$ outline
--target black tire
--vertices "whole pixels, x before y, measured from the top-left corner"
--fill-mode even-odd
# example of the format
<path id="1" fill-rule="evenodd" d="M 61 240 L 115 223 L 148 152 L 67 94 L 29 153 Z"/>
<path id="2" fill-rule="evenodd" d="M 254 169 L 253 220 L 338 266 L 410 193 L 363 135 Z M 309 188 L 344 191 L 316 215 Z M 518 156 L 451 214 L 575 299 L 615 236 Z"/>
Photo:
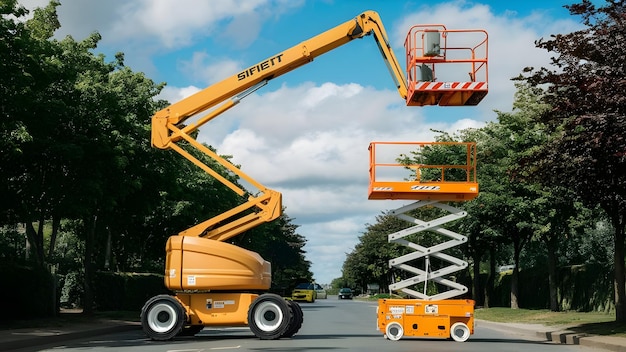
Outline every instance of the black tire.
<path id="1" fill-rule="evenodd" d="M 141 311 L 141 322 L 143 330 L 152 340 L 163 341 L 170 340 L 181 332 L 185 321 L 185 311 L 180 302 L 173 297 L 168 295 L 159 295 L 152 298 L 146 302 Z"/>
<path id="2" fill-rule="evenodd" d="M 287 301 L 280 296 L 275 294 L 268 293 L 261 295 L 255 299 L 249 308 L 248 315 L 248 323 L 251 330 L 256 336 L 263 340 L 270 340 L 277 339 L 284 335 L 291 323 L 294 317 Z"/>
<path id="3" fill-rule="evenodd" d="M 194 336 L 204 329 L 204 325 L 187 325 L 189 326 L 184 326 L 182 330 L 179 335 L 180 336 Z"/>
<path id="4" fill-rule="evenodd" d="M 293 314 L 293 318 L 288 328 L 285 332 L 280 338 L 289 338 L 296 334 L 300 329 L 302 325 L 303 321 L 303 312 L 299 304 L 291 301 L 286 301 L 290 307 Z"/>

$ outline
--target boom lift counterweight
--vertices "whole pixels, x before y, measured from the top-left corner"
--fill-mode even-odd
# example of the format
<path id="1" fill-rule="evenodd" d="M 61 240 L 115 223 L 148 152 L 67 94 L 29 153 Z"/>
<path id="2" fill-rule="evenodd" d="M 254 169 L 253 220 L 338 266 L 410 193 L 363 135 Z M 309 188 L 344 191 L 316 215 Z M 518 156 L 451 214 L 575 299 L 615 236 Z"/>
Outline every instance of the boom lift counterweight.
<path id="1" fill-rule="evenodd" d="M 407 81 L 387 38 L 386 32 L 378 14 L 373 11 L 365 11 L 354 18 L 239 72 L 153 114 L 151 141 L 153 148 L 174 150 L 225 185 L 243 198 L 242 204 L 226 212 L 204 221 L 169 238 L 166 244 L 165 287 L 175 292 L 175 296 L 165 295 L 155 296 L 146 302 L 141 313 L 142 326 L 146 334 L 154 340 L 168 340 L 180 334 L 195 334 L 205 326 L 248 326 L 256 336 L 262 339 L 274 339 L 293 336 L 302 326 L 303 314 L 298 304 L 266 292 L 271 285 L 271 265 L 257 254 L 225 242 L 229 239 L 259 225 L 277 219 L 282 213 L 281 193 L 266 187 L 192 137 L 199 128 L 236 105 L 246 96 L 265 85 L 269 81 L 313 61 L 317 57 L 356 39 L 371 35 L 376 41 L 400 96 L 411 106 L 436 105 L 473 105 L 482 99 L 487 90 L 486 78 L 480 87 L 453 82 L 448 84 L 452 89 L 433 86 L 414 88 L 414 82 Z M 253 194 L 231 181 L 187 151 L 188 146 L 197 149 L 234 175 L 257 189 Z M 444 55 L 427 62 L 434 70 L 434 66 L 448 61 Z M 412 59 L 408 65 L 426 64 L 423 59 Z M 486 50 L 483 65 L 486 72 Z M 408 66 L 407 75 L 415 68 Z M 470 73 L 477 74 L 476 69 L 472 68 Z"/>

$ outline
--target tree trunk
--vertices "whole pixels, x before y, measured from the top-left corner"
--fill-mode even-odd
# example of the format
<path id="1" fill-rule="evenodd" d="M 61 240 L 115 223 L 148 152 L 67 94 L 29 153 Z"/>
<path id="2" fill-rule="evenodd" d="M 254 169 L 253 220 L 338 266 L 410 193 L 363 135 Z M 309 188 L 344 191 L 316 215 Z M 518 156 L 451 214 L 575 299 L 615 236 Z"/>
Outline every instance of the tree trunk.
<path id="1" fill-rule="evenodd" d="M 487 308 L 491 307 L 491 299 L 493 296 L 495 282 L 496 270 L 496 266 L 495 249 L 493 245 L 489 248 L 489 275 L 485 286 L 484 303 L 484 307 Z"/>
<path id="2" fill-rule="evenodd" d="M 38 223 L 38 227 L 36 235 L 37 245 L 37 254 L 38 262 L 42 265 L 44 265 L 45 261 L 44 252 L 45 252 L 44 247 L 44 237 L 43 233 L 44 231 L 45 219 L 42 212 Z"/>
<path id="3" fill-rule="evenodd" d="M 108 270 L 110 269 L 111 255 L 111 240 L 112 242 L 111 236 L 111 232 L 110 228 L 107 228 L 107 239 L 105 253 L 105 260 L 104 267 L 107 271 Z"/>
<path id="4" fill-rule="evenodd" d="M 56 240 L 58 235 L 58 231 L 60 227 L 60 217 L 58 216 L 53 216 L 52 221 L 52 230 L 50 238 L 50 244 L 48 254 L 48 258 L 50 258 L 53 256 L 56 243 Z"/>
<path id="5" fill-rule="evenodd" d="M 37 264 L 42 265 L 43 263 L 39 254 L 44 250 L 39 248 L 39 242 L 37 239 L 37 232 L 33 226 L 32 222 L 26 222 L 25 225 L 26 229 L 27 245 L 27 249 L 26 258 L 28 259 L 30 258 L 30 254 L 34 253 Z"/>
<path id="6" fill-rule="evenodd" d="M 625 238 L 624 227 L 622 221 L 619 221 L 619 215 L 617 219 L 613 218 L 613 224 L 615 229 L 614 242 L 614 283 L 615 299 L 616 321 L 619 322 L 626 322 L 626 297 L 625 274 L 626 274 L 624 258 L 624 242 Z"/>
<path id="7" fill-rule="evenodd" d="M 555 240 L 551 238 L 546 241 L 548 258 L 548 270 L 549 286 L 550 310 L 554 312 L 560 311 L 560 306 L 558 301 L 557 288 L 557 256 L 555 246 Z"/>
<path id="8" fill-rule="evenodd" d="M 24 237 L 25 242 L 25 246 L 24 257 L 25 261 L 28 261 L 30 258 L 30 254 L 32 249 L 31 246 L 31 241 L 29 238 L 29 229 L 27 224 L 25 223 L 24 225 L 25 229 L 24 233 L 25 235 L 25 239 Z"/>
<path id="9" fill-rule="evenodd" d="M 481 255 L 477 251 L 473 251 L 473 263 L 474 261 L 473 270 L 473 281 L 472 298 L 475 302 L 475 305 L 480 306 L 484 304 L 481 293 L 482 293 L 480 281 L 480 263 Z"/>
<path id="10" fill-rule="evenodd" d="M 519 304 L 518 300 L 519 296 L 519 285 L 518 287 L 519 279 L 519 260 L 521 248 L 519 241 L 514 241 L 514 265 L 513 272 L 511 278 L 511 285 L 510 300 L 511 298 L 510 307 L 513 309 L 519 309 Z"/>
<path id="11" fill-rule="evenodd" d="M 95 232 L 97 221 L 97 215 L 93 215 L 93 218 L 85 220 L 86 227 L 84 269 L 85 267 L 84 284 L 84 291 L 83 314 L 89 316 L 93 315 L 94 298 L 93 285 L 92 286 L 94 274 L 93 258 L 95 236 Z"/>
<path id="12" fill-rule="evenodd" d="M 518 300 L 519 292 L 518 282 L 519 278 L 519 271 L 517 267 L 515 267 L 512 274 L 511 279 L 510 306 L 511 309 L 519 309 L 519 304 Z"/>

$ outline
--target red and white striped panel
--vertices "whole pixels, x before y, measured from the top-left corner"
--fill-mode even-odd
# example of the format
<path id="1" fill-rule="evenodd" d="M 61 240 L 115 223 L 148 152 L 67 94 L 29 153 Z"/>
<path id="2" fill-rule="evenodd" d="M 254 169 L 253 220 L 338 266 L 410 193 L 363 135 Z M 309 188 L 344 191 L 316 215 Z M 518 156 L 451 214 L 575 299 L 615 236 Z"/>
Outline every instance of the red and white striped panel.
<path id="1" fill-rule="evenodd" d="M 460 90 L 458 91 L 467 90 L 473 91 L 480 90 L 487 90 L 488 88 L 487 82 L 415 82 L 415 90 L 418 91 L 446 90 Z"/>

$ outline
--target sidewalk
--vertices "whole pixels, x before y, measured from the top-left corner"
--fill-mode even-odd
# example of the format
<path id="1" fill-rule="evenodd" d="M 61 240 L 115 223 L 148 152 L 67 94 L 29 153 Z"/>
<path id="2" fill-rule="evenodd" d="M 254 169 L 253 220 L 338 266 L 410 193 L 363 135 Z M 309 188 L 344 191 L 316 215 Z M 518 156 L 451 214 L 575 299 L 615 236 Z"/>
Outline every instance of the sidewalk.
<path id="1" fill-rule="evenodd" d="M 38 346 L 42 346 L 77 339 L 86 338 L 114 333 L 141 329 L 141 324 L 138 322 L 110 319 L 96 319 L 92 322 L 66 323 L 59 325 L 61 326 L 9 329 L 0 329 L 0 351 L 7 351 L 23 349 L 31 349 Z"/>
<path id="2" fill-rule="evenodd" d="M 476 320 L 476 329 L 480 329 L 481 326 L 496 330 L 507 331 L 515 331 L 520 334 L 529 335 L 557 343 L 572 345 L 579 345 L 597 349 L 619 352 L 626 352 L 626 338 L 622 337 L 591 335 L 570 330 L 566 326 L 558 327 L 560 326 L 553 327 L 535 324 L 499 323 L 482 320 Z"/>

